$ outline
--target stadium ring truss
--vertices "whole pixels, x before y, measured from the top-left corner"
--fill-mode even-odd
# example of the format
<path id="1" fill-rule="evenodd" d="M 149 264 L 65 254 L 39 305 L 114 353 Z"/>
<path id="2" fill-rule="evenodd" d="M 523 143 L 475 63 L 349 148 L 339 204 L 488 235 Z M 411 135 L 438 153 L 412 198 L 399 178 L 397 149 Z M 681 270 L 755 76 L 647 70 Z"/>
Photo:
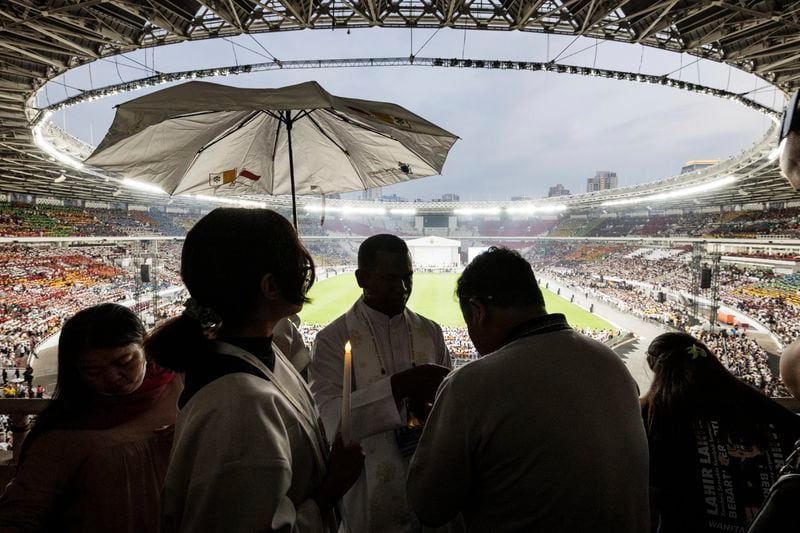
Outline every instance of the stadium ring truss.
<path id="1" fill-rule="evenodd" d="M 71 163 L 84 157 L 93 149 L 54 126 L 35 105 L 37 91 L 53 78 L 83 64 L 146 47 L 242 34 L 307 29 L 357 28 L 378 26 L 520 31 L 591 37 L 654 47 L 720 62 L 756 75 L 787 94 L 800 86 L 800 4 L 790 0 L 718 0 L 698 2 L 679 0 L 269 0 L 7 0 L 0 7 L 0 191 L 106 201 L 154 204 L 173 203 L 197 206 L 197 201 L 174 199 L 127 187 Z M 772 154 L 775 148 L 774 127 L 766 137 L 738 156 L 704 170 L 631 187 L 531 202 L 432 202 L 408 204 L 367 204 L 328 200 L 326 207 L 401 214 L 453 211 L 459 214 L 529 214 L 596 209 L 619 210 L 658 201 L 659 207 L 700 207 L 792 201 L 800 199 L 780 176 Z M 418 65 L 534 70 L 495 60 L 454 60 L 410 57 L 406 61 Z M 604 74 L 569 71 L 579 68 L 553 63 L 537 64 L 541 70 L 596 75 Z M 629 80 L 632 73 L 614 73 L 606 76 Z M 286 198 L 270 198 L 270 205 L 286 205 Z M 319 199 L 306 199 L 309 211 L 318 207 Z M 743 95 L 717 95 L 741 100 Z M 759 109 L 774 118 L 773 110 Z M 698 92 L 714 91 L 700 86 Z M 275 67 L 287 65 L 276 60 Z M 67 174 L 67 180 L 54 179 Z"/>

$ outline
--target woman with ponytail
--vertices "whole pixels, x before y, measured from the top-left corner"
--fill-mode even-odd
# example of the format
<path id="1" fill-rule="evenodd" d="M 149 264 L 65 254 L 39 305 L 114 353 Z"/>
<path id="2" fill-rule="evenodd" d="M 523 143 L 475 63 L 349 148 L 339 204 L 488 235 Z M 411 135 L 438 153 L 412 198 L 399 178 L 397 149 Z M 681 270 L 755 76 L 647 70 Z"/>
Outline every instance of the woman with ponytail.
<path id="1" fill-rule="evenodd" d="M 161 523 L 163 533 L 228 531 L 335 532 L 338 527 L 336 503 L 359 476 L 364 459 L 359 446 L 343 446 L 338 439 L 330 453 L 314 402 L 302 378 L 271 340 L 275 324 L 300 310 L 314 279 L 313 261 L 287 220 L 273 211 L 258 209 L 219 208 L 205 216 L 188 232 L 181 257 L 181 276 L 191 296 L 182 315 L 160 326 L 149 339 L 147 347 L 162 366 L 185 373 L 185 388 L 181 396 L 173 450 L 163 492 Z"/>
<path id="2" fill-rule="evenodd" d="M 642 412 L 649 443 L 651 471 L 651 512 L 653 531 L 689 533 L 723 531 L 744 531 L 761 504 L 800 434 L 800 418 L 731 374 L 702 342 L 685 333 L 664 333 L 652 341 L 647 352 L 647 361 L 654 374 L 651 388 L 642 399 Z"/>
<path id="3" fill-rule="evenodd" d="M 58 347 L 58 378 L 56 391 L 48 408 L 40 414 L 31 432 L 23 442 L 16 475 L 0 499 L 0 532 L 34 531 L 154 533 L 158 530 L 159 498 L 168 463 L 181 380 L 147 359 L 143 347 L 145 328 L 131 309 L 109 302 L 82 310 L 66 322 L 61 330 Z"/>

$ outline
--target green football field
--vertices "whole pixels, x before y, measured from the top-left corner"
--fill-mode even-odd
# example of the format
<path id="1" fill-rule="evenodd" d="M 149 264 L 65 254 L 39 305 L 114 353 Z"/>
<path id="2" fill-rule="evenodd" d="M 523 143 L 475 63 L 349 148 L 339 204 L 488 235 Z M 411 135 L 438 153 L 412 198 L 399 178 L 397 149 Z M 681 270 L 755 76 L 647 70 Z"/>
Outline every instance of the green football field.
<path id="1" fill-rule="evenodd" d="M 454 293 L 458 274 L 444 273 L 416 273 L 414 277 L 413 291 L 409 304 L 410 308 L 444 326 L 465 327 Z M 345 312 L 361 294 L 353 273 L 348 273 L 317 282 L 309 293 L 312 303 L 306 305 L 300 315 L 304 322 L 327 324 Z M 542 288 L 544 294 L 547 310 L 552 313 L 563 313 L 571 325 L 576 328 L 613 329 L 609 323 Z"/>

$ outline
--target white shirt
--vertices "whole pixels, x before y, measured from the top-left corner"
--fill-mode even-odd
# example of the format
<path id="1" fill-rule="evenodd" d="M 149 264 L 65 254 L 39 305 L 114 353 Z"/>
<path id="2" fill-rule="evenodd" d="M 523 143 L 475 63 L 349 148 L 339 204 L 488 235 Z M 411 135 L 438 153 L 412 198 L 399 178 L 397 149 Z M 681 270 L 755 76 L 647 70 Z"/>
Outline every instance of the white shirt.
<path id="1" fill-rule="evenodd" d="M 393 432 L 406 424 L 405 414 L 395 401 L 391 386 L 391 375 L 408 369 L 412 366 L 409 333 L 404 314 L 390 317 L 372 309 L 360 300 L 356 305 L 370 320 L 387 375 L 366 387 L 355 381 L 351 401 L 352 432 L 354 440 L 361 441 L 366 438 L 391 432 L 391 439 L 386 438 L 387 446 L 396 446 Z M 341 403 L 344 359 L 344 345 L 350 338 L 344 314 L 318 333 L 312 349 L 312 361 L 309 367 L 309 384 L 320 411 L 326 433 L 331 441 L 339 428 L 341 416 Z M 344 514 L 352 533 L 385 532 L 399 533 L 411 531 L 410 526 L 398 528 L 394 525 L 383 524 L 371 519 L 368 511 L 376 495 L 374 487 L 368 487 L 364 475 L 344 498 Z M 441 329 L 436 323 L 423 318 L 431 331 L 435 353 L 431 355 L 430 361 L 451 368 L 450 356 L 445 344 Z M 407 507 L 407 502 L 395 502 L 396 507 Z M 367 454 L 366 462 L 380 460 Z M 404 484 L 405 474 L 397 477 L 399 483 Z M 404 494 L 404 487 L 394 487 L 398 493 Z M 399 453 L 388 449 L 384 453 Z"/>
<path id="2" fill-rule="evenodd" d="M 523 337 L 447 376 L 441 388 L 410 467 L 407 486 L 409 502 L 423 524 L 437 525 L 462 512 L 469 531 L 493 533 L 532 531 L 567 533 L 590 531 L 624 533 L 649 532 L 648 480 L 649 472 L 648 447 L 640 411 L 636 384 L 618 356 L 601 344 L 570 329 Z"/>

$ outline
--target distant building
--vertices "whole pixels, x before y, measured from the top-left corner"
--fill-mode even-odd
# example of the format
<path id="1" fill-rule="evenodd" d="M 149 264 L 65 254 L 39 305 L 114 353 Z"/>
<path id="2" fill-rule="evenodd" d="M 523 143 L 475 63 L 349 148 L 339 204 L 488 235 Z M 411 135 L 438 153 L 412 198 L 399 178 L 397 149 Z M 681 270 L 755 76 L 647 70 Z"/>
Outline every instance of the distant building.
<path id="1" fill-rule="evenodd" d="M 374 188 L 363 190 L 361 199 L 364 200 L 374 201 L 379 200 L 382 196 L 382 187 L 376 187 Z"/>
<path id="2" fill-rule="evenodd" d="M 720 160 L 690 160 L 692 161 L 687 161 L 681 169 L 681 174 L 683 174 L 698 171 L 714 165 L 720 162 Z"/>
<path id="3" fill-rule="evenodd" d="M 526 201 L 531 200 L 531 197 L 530 197 L 526 195 L 519 195 L 521 196 L 517 196 L 511 197 L 511 201 Z"/>
<path id="4" fill-rule="evenodd" d="M 442 194 L 441 199 L 442 202 L 456 202 L 460 201 L 460 197 L 458 194 L 452 193 L 444 193 L 446 194 Z"/>
<path id="5" fill-rule="evenodd" d="M 606 171 L 596 171 L 594 178 L 587 178 L 587 192 L 595 192 L 604 190 L 613 189 L 618 187 L 618 178 L 616 172 Z"/>
<path id="6" fill-rule="evenodd" d="M 398 196 L 396 193 L 391 195 L 381 197 L 380 200 L 386 202 L 405 202 L 409 201 L 405 198 Z"/>
<path id="7" fill-rule="evenodd" d="M 561 184 L 556 185 L 549 188 L 548 197 L 568 196 L 572 193 Z"/>

